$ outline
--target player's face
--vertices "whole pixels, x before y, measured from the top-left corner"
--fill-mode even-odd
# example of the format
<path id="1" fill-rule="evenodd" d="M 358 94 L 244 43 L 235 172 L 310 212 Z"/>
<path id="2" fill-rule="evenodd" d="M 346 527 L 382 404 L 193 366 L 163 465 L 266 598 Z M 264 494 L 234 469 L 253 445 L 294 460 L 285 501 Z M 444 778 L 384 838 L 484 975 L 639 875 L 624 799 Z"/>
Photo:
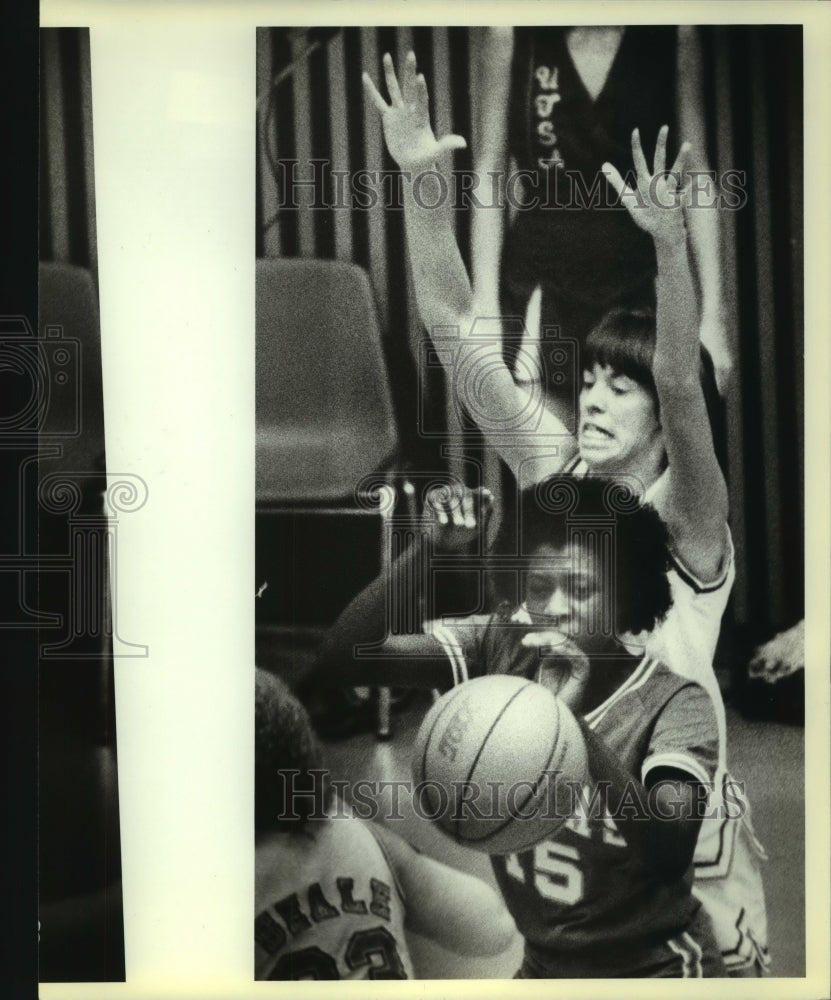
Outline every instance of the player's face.
<path id="1" fill-rule="evenodd" d="M 608 638 L 603 627 L 603 616 L 608 600 L 609 582 L 600 568 L 596 557 L 580 544 L 574 543 L 570 546 L 559 548 L 544 544 L 535 550 L 525 580 L 525 604 L 533 623 L 538 628 L 562 632 L 588 653 L 607 644 Z"/>
<path id="2" fill-rule="evenodd" d="M 652 397 L 646 389 L 628 376 L 615 372 L 611 367 L 595 364 L 592 369 L 584 371 L 580 399 L 580 416 L 578 432 L 578 443 L 581 456 L 593 471 L 612 473 L 631 471 L 637 468 L 638 460 L 652 449 L 660 438 L 661 431 Z"/>

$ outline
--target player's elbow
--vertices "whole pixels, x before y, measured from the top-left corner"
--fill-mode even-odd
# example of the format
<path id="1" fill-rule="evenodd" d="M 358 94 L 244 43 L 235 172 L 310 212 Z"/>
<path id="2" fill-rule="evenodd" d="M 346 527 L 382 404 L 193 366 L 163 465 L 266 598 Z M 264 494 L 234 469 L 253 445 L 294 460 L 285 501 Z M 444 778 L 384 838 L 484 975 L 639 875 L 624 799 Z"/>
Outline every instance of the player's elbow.
<path id="1" fill-rule="evenodd" d="M 656 880 L 664 884 L 674 884 L 684 877 L 692 863 L 698 826 L 689 820 L 659 820 L 652 820 L 651 836 L 647 837 L 644 844 L 643 858 L 646 866 Z"/>
<path id="2" fill-rule="evenodd" d="M 720 523 L 726 523 L 729 516 L 729 496 L 727 486 L 723 476 L 719 470 L 719 475 L 712 477 L 716 480 L 713 485 L 713 509 Z"/>
<path id="3" fill-rule="evenodd" d="M 648 833 L 643 844 L 645 861 L 655 878 L 666 884 L 671 884 L 683 878 L 691 865 L 700 828 L 700 822 L 706 808 L 707 790 L 704 785 L 694 785 L 688 782 L 668 781 L 651 790 L 653 814 L 647 826 Z"/>

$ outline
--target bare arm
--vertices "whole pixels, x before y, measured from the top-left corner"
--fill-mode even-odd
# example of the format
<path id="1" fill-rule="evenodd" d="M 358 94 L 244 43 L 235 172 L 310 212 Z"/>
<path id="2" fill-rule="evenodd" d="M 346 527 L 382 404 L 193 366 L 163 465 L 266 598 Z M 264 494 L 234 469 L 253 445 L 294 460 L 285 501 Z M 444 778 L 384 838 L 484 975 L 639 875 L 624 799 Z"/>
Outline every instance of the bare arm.
<path id="1" fill-rule="evenodd" d="M 699 351 L 697 303 L 687 249 L 686 213 L 682 207 L 677 184 L 688 148 L 685 143 L 670 174 L 665 172 L 666 126 L 659 134 L 653 175 L 647 166 L 637 130 L 633 133 L 633 153 L 638 179 L 638 193 L 626 188 L 619 173 L 607 163 L 604 168 L 611 183 L 625 200 L 635 222 L 652 235 L 655 243 L 658 271 L 656 283 L 657 309 L 653 373 L 660 406 L 660 417 L 669 465 L 666 490 L 655 503 L 669 528 L 675 553 L 695 575 L 706 582 L 715 579 L 721 571 L 727 550 L 726 522 L 728 510 L 727 489 L 715 453 L 710 425 L 699 377 Z"/>
<path id="2" fill-rule="evenodd" d="M 554 655 L 543 659 L 538 681 L 550 689 L 573 714 L 585 740 L 591 778 L 605 797 L 605 806 L 627 843 L 660 878 L 670 882 L 682 876 L 691 863 L 700 826 L 706 807 L 708 787 L 701 782 L 708 777 L 707 767 L 697 759 L 696 754 L 685 749 L 691 732 L 695 745 L 710 746 L 711 752 L 717 744 L 715 721 L 709 697 L 701 688 L 691 686 L 669 701 L 654 727 L 649 741 L 657 740 L 658 747 L 649 747 L 644 781 L 624 768 L 601 736 L 590 727 L 583 718 L 593 671 L 599 669 L 579 647 L 563 640 L 562 634 L 550 631 L 528 634 L 522 643 L 543 650 L 548 646 Z M 689 771 L 678 765 L 680 759 L 687 758 Z M 648 756 L 656 765 L 649 769 Z"/>
<path id="3" fill-rule="evenodd" d="M 713 358 L 719 390 L 723 395 L 729 385 L 733 365 L 732 354 L 725 326 L 720 245 L 720 218 L 716 199 L 717 193 L 715 182 L 706 175 L 709 169 L 705 152 L 706 140 L 702 102 L 702 73 L 700 45 L 696 27 L 682 24 L 678 29 L 677 106 L 679 130 L 692 144 L 687 170 L 698 173 L 695 182 L 699 207 L 686 214 L 691 249 L 696 270 L 701 298 L 700 339 Z"/>
<path id="4" fill-rule="evenodd" d="M 315 662 L 304 682 L 304 693 L 311 697 L 322 688 L 373 685 L 447 690 L 457 681 L 443 644 L 432 636 L 432 624 L 425 624 L 425 631 L 431 634 L 390 635 L 390 624 L 404 617 L 421 619 L 427 610 L 422 589 L 426 578 L 432 579 L 424 564 L 431 553 L 440 556 L 463 554 L 473 541 L 482 544 L 492 512 L 492 496 L 488 490 L 473 491 L 458 484 L 431 490 L 426 501 L 421 537 L 351 601 L 328 632 L 317 653 Z M 403 616 L 392 602 L 408 601 L 408 609 Z M 372 655 L 356 655 L 356 647 L 370 646 Z M 474 622 L 473 618 L 460 620 L 460 624 Z"/>
<path id="5" fill-rule="evenodd" d="M 385 137 L 389 151 L 404 174 L 405 215 L 409 254 L 419 310 L 447 373 L 451 392 L 516 473 L 524 463 L 533 462 L 535 478 L 559 471 L 574 452 L 576 445 L 563 424 L 544 407 L 541 389 L 530 392 L 516 385 L 502 358 L 501 321 L 478 308 L 453 230 L 445 183 L 436 168 L 437 157 L 443 150 L 458 148 L 465 143 L 458 135 L 436 140 L 429 122 L 427 87 L 422 75 L 416 75 L 415 56 L 408 54 L 400 89 L 389 56 L 384 57 L 386 80 L 392 103 L 388 106 L 366 74 L 363 81 L 368 94 L 382 116 Z"/>
<path id="6" fill-rule="evenodd" d="M 440 643 L 429 634 L 389 635 L 392 595 L 406 595 L 405 599 L 412 598 L 413 581 L 419 580 L 420 556 L 417 546 L 413 546 L 353 599 L 330 628 L 303 683 L 304 694 L 316 694 L 323 688 L 375 685 L 421 689 L 449 689 L 454 683 L 453 670 Z M 355 651 L 360 646 L 373 648 L 359 656 Z"/>
<path id="7" fill-rule="evenodd" d="M 691 864 L 702 820 L 705 814 L 707 801 L 707 787 L 688 773 L 676 768 L 656 768 L 647 775 L 645 784 L 624 769 L 602 739 L 578 715 L 577 719 L 586 742 L 592 777 L 599 784 L 606 784 L 610 812 L 620 832 L 629 845 L 639 853 L 645 864 L 663 879 L 670 882 L 680 878 Z"/>
<path id="8" fill-rule="evenodd" d="M 404 892 L 406 911 L 406 927 L 461 955 L 478 956 L 499 954 L 511 945 L 517 932 L 514 922 L 498 894 L 482 880 L 439 862 L 419 852 L 388 828 L 375 823 L 374 828 L 382 841 Z"/>
<path id="9" fill-rule="evenodd" d="M 509 27 L 492 27 L 487 29 L 478 67 L 480 103 L 482 109 L 479 147 L 475 152 L 475 169 L 479 179 L 482 205 L 474 204 L 472 216 L 472 270 L 475 297 L 487 314 L 498 315 L 500 310 L 499 293 L 500 264 L 504 224 L 504 211 L 496 206 L 491 206 L 491 173 L 505 170 L 507 161 L 507 127 L 513 47 L 513 29 Z"/>

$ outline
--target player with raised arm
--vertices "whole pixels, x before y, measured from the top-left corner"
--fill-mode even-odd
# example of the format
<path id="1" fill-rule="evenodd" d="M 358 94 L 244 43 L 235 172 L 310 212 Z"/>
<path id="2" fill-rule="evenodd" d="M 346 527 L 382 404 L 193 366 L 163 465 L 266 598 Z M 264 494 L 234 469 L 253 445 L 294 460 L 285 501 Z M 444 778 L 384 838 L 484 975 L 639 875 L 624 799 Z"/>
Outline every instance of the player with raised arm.
<path id="1" fill-rule="evenodd" d="M 657 262 L 657 316 L 619 309 L 606 316 L 588 337 L 582 358 L 584 374 L 576 439 L 567 434 L 565 426 L 514 380 L 502 357 L 499 323 L 492 320 L 490 350 L 483 346 L 483 326 L 452 228 L 448 208 L 422 209 L 440 202 L 440 184 L 433 171 L 439 153 L 465 143 L 458 135 L 435 140 L 429 121 L 426 85 L 410 52 L 405 63 L 400 88 L 389 56 L 384 59 L 389 105 L 365 74 L 366 92 L 380 112 L 389 151 L 404 171 L 422 171 L 420 198 L 413 197 L 413 180 L 404 183 L 408 243 L 418 304 L 431 337 L 439 327 L 456 327 L 460 335 L 455 359 L 445 350 L 452 391 L 512 468 L 522 486 L 562 471 L 638 477 L 644 489 L 644 500 L 655 507 L 670 529 L 672 609 L 663 624 L 629 638 L 678 673 L 699 682 L 711 696 L 719 725 L 721 783 L 726 782 L 726 724 L 722 697 L 712 666 L 721 620 L 735 575 L 725 482 L 716 458 L 702 381 L 696 300 L 687 250 L 687 213 L 681 174 L 690 147 L 683 145 L 671 171 L 666 172 L 666 129 L 660 130 L 652 170 L 648 167 L 636 129 L 631 141 L 637 176 L 636 188 L 629 188 L 612 164 L 603 170 L 637 224 L 653 238 Z M 746 820 L 705 825 L 698 849 L 697 888 L 707 899 L 729 967 L 736 969 L 767 964 L 765 912 L 758 865 L 759 847 Z M 481 364 L 482 379 L 453 379 L 453 369 L 462 364 Z M 433 182 L 436 198 L 423 192 Z M 480 393 L 475 399 L 468 396 L 474 385 Z"/>
<path id="2" fill-rule="evenodd" d="M 322 684 L 384 683 L 447 688 L 476 676 L 510 674 L 543 683 L 565 702 L 578 719 L 585 740 L 592 783 L 583 790 L 586 806 L 552 836 L 519 854 L 490 858 L 503 896 L 526 942 L 521 977 L 700 977 L 726 974 L 706 912 L 691 891 L 692 858 L 718 762 L 718 729 L 712 704 L 703 689 L 650 657 L 633 655 L 616 639 L 617 631 L 651 629 L 666 613 L 672 600 L 666 574 L 669 560 L 666 529 L 656 512 L 617 484 L 593 477 L 580 480 L 565 475 L 530 488 L 521 497 L 522 560 L 508 559 L 521 593 L 507 593 L 494 613 L 434 622 L 423 635 L 389 636 L 370 658 L 354 657 L 352 644 L 367 626 L 359 604 L 353 604 L 328 640 L 314 677 Z M 406 556 L 394 563 L 395 585 L 409 577 L 411 569 Z M 499 554 L 495 554 L 494 577 L 499 575 Z"/>
<path id="3" fill-rule="evenodd" d="M 477 92 L 481 111 L 474 169 L 483 190 L 489 189 L 485 179 L 509 177 L 514 213 L 498 210 L 483 197 L 472 201 L 471 268 L 476 297 L 493 314 L 527 316 L 532 335 L 536 326 L 559 326 L 561 336 L 581 344 L 608 310 L 627 304 L 654 304 L 655 255 L 653 245 L 625 211 L 609 211 L 603 196 L 601 164 L 608 159 L 622 169 L 633 170 L 628 148 L 632 127 L 640 125 L 643 141 L 653 147 L 662 123 L 694 143 L 687 161 L 708 201 L 715 197 L 705 154 L 701 43 L 695 25 L 487 27 L 480 33 Z M 721 393 L 729 378 L 731 360 L 724 324 L 718 212 L 698 211 L 687 220 L 701 304 L 700 339 L 710 353 Z M 548 392 L 567 406 L 571 377 L 556 383 L 548 379 Z"/>

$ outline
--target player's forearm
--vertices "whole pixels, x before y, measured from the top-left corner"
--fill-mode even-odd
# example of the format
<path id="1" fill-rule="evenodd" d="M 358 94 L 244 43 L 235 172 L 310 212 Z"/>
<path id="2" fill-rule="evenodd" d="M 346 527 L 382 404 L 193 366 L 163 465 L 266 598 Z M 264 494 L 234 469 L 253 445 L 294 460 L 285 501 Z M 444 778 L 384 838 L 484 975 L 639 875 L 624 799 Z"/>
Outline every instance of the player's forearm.
<path id="1" fill-rule="evenodd" d="M 497 204 L 484 203 L 473 210 L 471 250 L 473 284 L 476 300 L 495 315 L 499 314 L 500 307 L 499 288 L 501 253 L 504 231 L 503 209 Z M 480 186 L 487 186 L 489 179 L 486 171 L 480 171 Z"/>
<path id="2" fill-rule="evenodd" d="M 699 180 L 702 193 L 699 200 L 702 207 L 688 211 L 686 217 L 690 241 L 690 247 L 695 265 L 701 296 L 701 312 L 704 317 L 721 318 L 723 310 L 723 287 L 721 265 L 719 215 L 717 207 L 708 207 L 715 199 L 714 182 L 704 176 L 705 167 L 700 167 L 702 173 Z"/>
<path id="3" fill-rule="evenodd" d="M 591 775 L 595 782 L 606 790 L 605 799 L 610 816 L 630 848 L 636 851 L 644 864 L 663 880 L 670 882 L 682 876 L 691 863 L 698 829 L 698 822 L 691 814 L 695 808 L 687 783 L 680 782 L 673 800 L 672 790 L 665 787 L 648 790 L 643 783 L 621 766 L 604 742 L 579 716 L 578 722 L 586 742 Z"/>
<path id="4" fill-rule="evenodd" d="M 498 448 L 504 446 L 506 461 L 512 462 L 520 450 L 524 459 L 535 432 L 567 435 L 567 428 L 550 416 L 541 422 L 541 401 L 529 407 L 527 396 L 516 384 L 502 357 L 502 331 L 500 319 L 484 315 L 489 310 L 475 301 L 446 207 L 431 209 L 422 206 L 440 200 L 440 182 L 436 176 L 426 176 L 420 187 L 417 202 L 411 184 L 407 184 L 405 207 L 408 240 L 415 290 L 420 313 L 447 373 L 450 388 L 463 408 L 474 418 L 484 434 L 499 433 Z"/>
<path id="5" fill-rule="evenodd" d="M 656 291 L 656 340 L 653 363 L 653 373 L 659 397 L 681 383 L 698 384 L 700 354 L 698 336 L 698 307 L 690 264 L 686 234 L 671 241 L 655 240 L 657 266 Z"/>
<path id="6" fill-rule="evenodd" d="M 420 595 L 412 592 L 414 581 L 419 580 L 418 563 L 419 554 L 415 545 L 392 564 L 388 571 L 379 575 L 350 602 L 327 633 L 304 682 L 304 688 L 311 692 L 318 687 L 347 687 L 369 685 L 393 686 L 432 689 L 452 687 L 452 671 L 439 643 L 427 635 L 390 635 L 394 614 L 393 602 L 403 600 L 411 602 L 415 616 L 420 613 Z"/>
<path id="7" fill-rule="evenodd" d="M 424 690 L 448 690 L 454 683 L 452 667 L 439 643 L 429 635 L 413 635 L 388 636 L 380 643 L 360 643 L 334 650 L 330 646 L 317 658 L 311 677 L 316 688 L 376 686 Z"/>
<path id="8" fill-rule="evenodd" d="M 510 945 L 516 934 L 516 926 L 499 895 L 483 881 L 436 860 L 418 850 L 387 826 L 380 824 L 372 825 L 377 837 L 382 843 L 401 884 L 406 901 L 406 926 L 408 930 L 428 938 L 459 954 L 475 956 L 499 954 Z"/>
<path id="9" fill-rule="evenodd" d="M 433 171 L 424 171 L 410 179 L 404 178 L 405 219 L 409 254 L 417 303 L 422 321 L 432 335 L 436 327 L 460 327 L 464 319 L 472 314 L 473 295 L 469 278 L 454 233 L 447 198 L 447 190 L 434 166 Z"/>
<path id="10" fill-rule="evenodd" d="M 694 533 L 697 527 L 709 532 L 711 525 L 726 520 L 728 507 L 726 486 L 716 458 L 709 419 L 700 379 L 700 351 L 696 294 L 692 278 L 686 241 L 681 240 L 670 244 L 655 243 L 658 268 L 656 286 L 657 299 L 656 338 L 653 372 L 659 403 L 665 445 L 674 481 L 673 511 L 666 511 L 670 521 L 681 523 L 685 534 Z"/>
<path id="11" fill-rule="evenodd" d="M 499 308 L 499 276 L 504 223 L 504 212 L 493 192 L 493 175 L 504 173 L 508 157 L 507 130 L 513 48 L 513 29 L 492 27 L 486 30 L 478 67 L 478 91 L 480 95 L 481 123 L 476 153 L 476 168 L 480 205 L 474 201 L 471 250 L 473 283 L 475 299 L 496 316 Z M 502 190 L 505 178 L 497 176 L 497 190 Z"/>
<path id="12" fill-rule="evenodd" d="M 435 886 L 435 895 L 446 897 L 438 905 L 434 902 L 433 907 L 438 909 L 443 919 L 437 921 L 431 926 L 422 925 L 421 932 L 444 947 L 461 955 L 473 957 L 498 955 L 511 945 L 517 933 L 515 922 L 499 896 L 480 879 L 447 867 L 443 873 L 442 882 Z"/>

